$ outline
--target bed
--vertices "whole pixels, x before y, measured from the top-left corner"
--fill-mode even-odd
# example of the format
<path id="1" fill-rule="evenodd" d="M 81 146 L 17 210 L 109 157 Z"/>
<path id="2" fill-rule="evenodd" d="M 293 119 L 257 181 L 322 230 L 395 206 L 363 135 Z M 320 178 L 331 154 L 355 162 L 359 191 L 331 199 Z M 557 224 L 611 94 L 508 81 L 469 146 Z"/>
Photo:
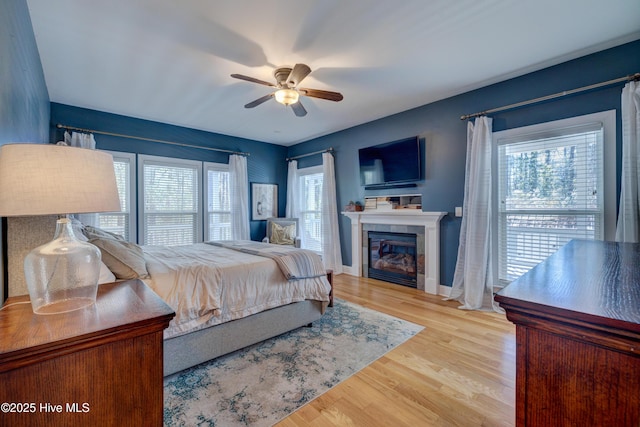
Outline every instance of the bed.
<path id="1" fill-rule="evenodd" d="M 174 309 L 176 316 L 164 332 L 164 375 L 166 376 L 283 333 L 309 324 L 319 319 L 329 304 L 331 287 L 320 257 L 315 253 L 297 248 L 250 241 L 205 242 L 186 246 L 165 247 L 161 246 L 137 246 L 102 230 L 91 227 L 83 227 L 83 233 L 89 241 L 100 248 L 103 262 L 116 279 L 140 278 Z"/>
<path id="2" fill-rule="evenodd" d="M 315 283 L 321 289 L 310 300 L 297 293 L 278 302 L 285 305 L 279 306 L 272 301 L 262 307 L 250 309 L 256 313 L 240 317 L 235 313 L 220 317 L 225 322 L 212 320 L 207 323 L 203 321 L 189 332 L 182 323 L 183 330 L 166 333 L 164 344 L 164 374 L 169 375 L 211 359 L 311 323 L 319 319 L 326 309 L 331 287 L 328 280 L 324 275 L 297 283 L 307 285 Z M 98 229 L 91 233 L 91 228 L 74 223 L 75 234 L 80 238 L 84 236 L 101 249 L 103 263 L 100 278 L 100 283 L 139 278 L 160 294 L 166 285 L 156 283 L 156 278 L 147 269 L 147 258 L 154 257 L 160 260 L 162 256 L 152 247 L 141 247 Z M 13 217 L 7 220 L 7 243 L 9 296 L 27 295 L 27 287 L 24 279 L 23 260 L 31 249 L 49 241 L 55 229 L 55 216 Z M 265 287 L 268 280 L 277 277 L 281 286 L 290 281 L 274 272 L 276 261 L 263 257 L 255 256 L 257 262 L 269 264 L 270 274 L 263 269 Z M 187 252 L 199 248 L 208 252 L 214 245 L 199 244 L 184 247 Z M 175 255 L 173 261 L 183 258 L 188 261 L 190 254 Z M 236 252 L 235 256 L 244 258 L 246 253 Z M 166 268 L 171 263 L 165 259 Z M 149 267 L 153 273 L 157 267 Z"/>

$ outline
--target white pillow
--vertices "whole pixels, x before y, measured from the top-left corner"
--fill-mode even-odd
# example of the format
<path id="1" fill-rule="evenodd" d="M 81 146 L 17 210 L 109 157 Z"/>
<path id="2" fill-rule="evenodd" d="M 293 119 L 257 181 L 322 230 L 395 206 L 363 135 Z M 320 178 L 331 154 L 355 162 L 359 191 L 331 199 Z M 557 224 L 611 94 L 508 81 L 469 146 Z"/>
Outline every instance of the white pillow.
<path id="1" fill-rule="evenodd" d="M 100 249 L 103 262 L 114 275 L 118 279 L 148 278 L 148 272 L 146 269 L 146 264 L 142 250 L 139 246 L 133 243 L 125 241 L 121 236 L 90 226 L 84 226 L 84 233 L 90 243 L 96 246 Z"/>
<path id="2" fill-rule="evenodd" d="M 296 230 L 296 224 L 294 223 L 287 225 L 282 225 L 275 223 L 271 223 L 271 235 L 269 243 L 284 245 L 294 245 L 295 236 Z"/>
<path id="3" fill-rule="evenodd" d="M 100 263 L 100 271 L 99 275 L 98 284 L 110 283 L 116 281 L 116 277 L 109 269 L 102 260 Z M 88 242 L 88 239 L 83 232 L 84 226 L 80 221 L 73 217 L 72 216 L 71 221 L 73 230 L 75 235 L 77 239 L 84 242 Z"/>
<path id="4" fill-rule="evenodd" d="M 100 273 L 99 277 L 98 284 L 109 283 L 116 281 L 116 277 L 115 276 L 101 260 L 100 265 Z"/>

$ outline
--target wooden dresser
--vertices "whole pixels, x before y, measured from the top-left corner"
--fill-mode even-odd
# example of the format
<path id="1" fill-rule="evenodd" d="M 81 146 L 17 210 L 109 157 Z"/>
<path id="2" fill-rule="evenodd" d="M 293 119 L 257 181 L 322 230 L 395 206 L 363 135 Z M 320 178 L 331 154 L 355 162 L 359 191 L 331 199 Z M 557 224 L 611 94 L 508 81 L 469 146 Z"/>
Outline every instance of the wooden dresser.
<path id="1" fill-rule="evenodd" d="M 640 426 L 640 245 L 593 241 L 574 240 L 526 274 L 500 291 L 495 298 L 506 311 L 507 318 L 516 325 L 517 358 L 516 365 L 516 426 Z"/>
<path id="2" fill-rule="evenodd" d="M 8 299 L 0 315 L 0 425 L 13 426 L 162 426 L 163 419 L 163 332 L 174 315 L 174 311 L 141 281 L 134 280 L 102 285 L 98 289 L 98 299 L 94 306 L 68 313 L 52 315 L 34 315 L 30 304 L 11 304 L 28 300 L 27 296 Z"/>

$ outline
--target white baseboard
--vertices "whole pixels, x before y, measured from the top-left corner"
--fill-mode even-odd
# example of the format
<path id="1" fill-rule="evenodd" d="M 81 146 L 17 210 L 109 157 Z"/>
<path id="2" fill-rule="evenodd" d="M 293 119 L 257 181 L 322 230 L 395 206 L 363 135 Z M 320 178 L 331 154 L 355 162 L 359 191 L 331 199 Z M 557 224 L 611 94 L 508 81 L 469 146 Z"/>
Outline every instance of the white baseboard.
<path id="1" fill-rule="evenodd" d="M 352 267 L 353 266 L 347 266 L 343 265 L 343 273 L 349 275 L 358 277 L 359 275 L 357 269 Z"/>

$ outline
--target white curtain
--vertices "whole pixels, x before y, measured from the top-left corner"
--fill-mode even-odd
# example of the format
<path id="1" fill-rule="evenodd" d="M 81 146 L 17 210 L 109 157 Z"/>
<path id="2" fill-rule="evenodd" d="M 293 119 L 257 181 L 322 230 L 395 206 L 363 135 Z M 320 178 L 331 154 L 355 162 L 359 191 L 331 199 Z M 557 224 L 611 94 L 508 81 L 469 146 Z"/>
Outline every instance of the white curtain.
<path id="1" fill-rule="evenodd" d="M 291 160 L 288 164 L 287 187 L 285 216 L 288 218 L 299 218 L 299 203 L 298 199 L 299 195 L 298 168 L 298 164 L 297 160 Z"/>
<path id="2" fill-rule="evenodd" d="M 459 300 L 462 304 L 461 309 L 490 309 L 501 311 L 498 305 L 493 300 L 493 281 L 491 265 L 491 200 L 492 176 L 491 172 L 492 154 L 492 119 L 487 117 L 477 117 L 474 124 L 468 122 L 465 180 L 463 208 L 457 263 L 456 265 L 450 299 Z"/>
<path id="3" fill-rule="evenodd" d="M 65 130 L 64 137 L 64 143 L 69 146 L 90 149 L 96 149 L 96 143 L 93 134 L 89 134 L 74 132 L 70 133 Z M 95 213 L 87 213 L 83 214 L 74 214 L 74 217 L 83 224 L 95 227 L 99 227 L 99 214 Z"/>
<path id="4" fill-rule="evenodd" d="M 334 274 L 339 274 L 343 273 L 338 220 L 338 210 L 336 190 L 334 159 L 332 153 L 326 152 L 322 154 L 323 162 L 322 204 L 321 228 L 322 230 L 322 255 L 325 268 L 329 269 L 333 269 Z"/>
<path id="5" fill-rule="evenodd" d="M 640 176 L 639 172 L 640 164 L 640 82 L 632 81 L 625 85 L 622 93 L 621 102 L 622 126 L 622 169 L 620 203 L 616 234 L 616 241 L 636 243 L 640 242 Z"/>
<path id="6" fill-rule="evenodd" d="M 67 145 L 77 147 L 89 149 L 96 149 L 96 142 L 94 138 L 93 134 L 87 134 L 83 133 L 73 132 L 70 135 L 68 131 L 65 131 L 64 136 L 64 141 Z"/>
<path id="7" fill-rule="evenodd" d="M 290 218 L 297 218 L 298 222 L 300 243 L 302 248 L 305 248 L 307 244 L 307 233 L 303 233 L 303 219 L 300 212 L 300 183 L 298 171 L 298 164 L 297 160 L 291 160 L 288 164 L 287 186 L 286 201 L 285 217 Z"/>
<path id="8" fill-rule="evenodd" d="M 247 161 L 246 157 L 241 155 L 229 155 L 229 162 L 230 187 L 231 201 L 231 225 L 232 233 L 231 238 L 234 240 L 250 240 L 249 213 L 249 191 Z"/>

